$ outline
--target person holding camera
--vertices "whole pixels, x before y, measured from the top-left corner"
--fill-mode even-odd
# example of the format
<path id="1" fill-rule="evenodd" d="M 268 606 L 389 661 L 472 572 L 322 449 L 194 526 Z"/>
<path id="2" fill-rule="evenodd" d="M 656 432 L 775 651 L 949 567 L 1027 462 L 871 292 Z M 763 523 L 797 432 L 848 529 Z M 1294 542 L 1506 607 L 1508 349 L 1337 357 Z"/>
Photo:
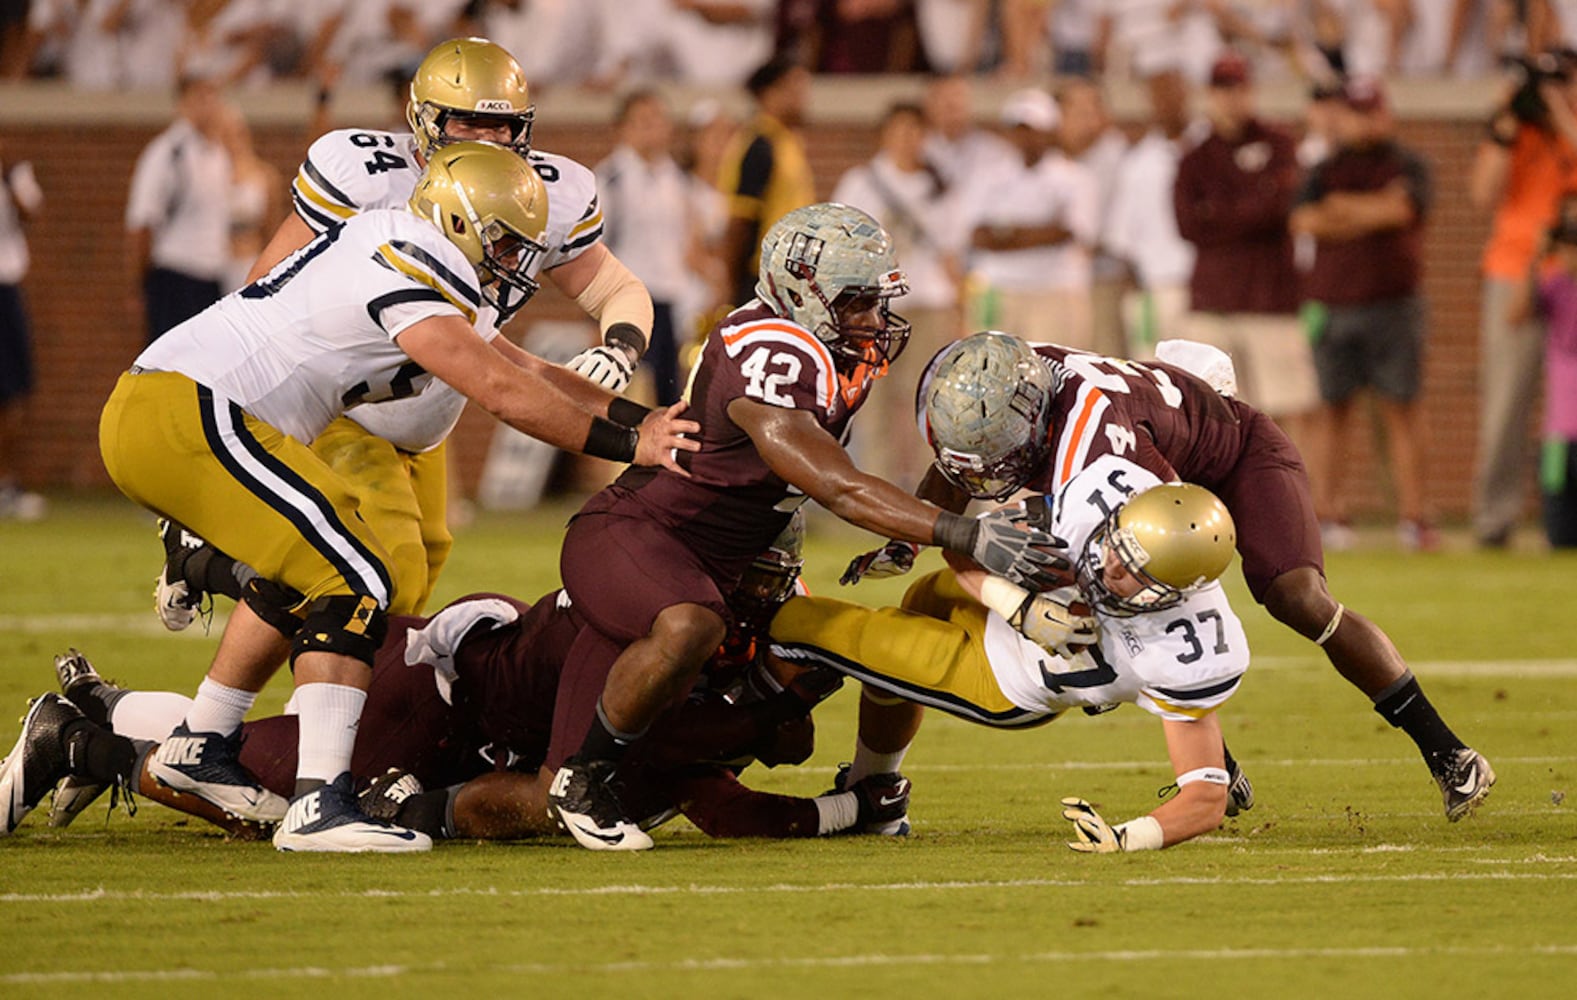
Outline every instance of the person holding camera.
<path id="1" fill-rule="evenodd" d="M 1547 54 L 1519 63 L 1520 72 L 1489 120 L 1470 175 L 1470 198 L 1477 207 L 1494 212 L 1491 235 L 1483 256 L 1484 283 L 1481 310 L 1478 453 L 1475 464 L 1473 527 L 1479 544 L 1489 547 L 1507 546 L 1522 512 L 1530 457 L 1528 429 L 1543 349 L 1543 324 L 1531 310 L 1520 322 L 1513 322 L 1511 306 L 1520 293 L 1540 239 L 1554 221 L 1563 196 L 1577 192 L 1577 90 L 1568 60 Z"/>

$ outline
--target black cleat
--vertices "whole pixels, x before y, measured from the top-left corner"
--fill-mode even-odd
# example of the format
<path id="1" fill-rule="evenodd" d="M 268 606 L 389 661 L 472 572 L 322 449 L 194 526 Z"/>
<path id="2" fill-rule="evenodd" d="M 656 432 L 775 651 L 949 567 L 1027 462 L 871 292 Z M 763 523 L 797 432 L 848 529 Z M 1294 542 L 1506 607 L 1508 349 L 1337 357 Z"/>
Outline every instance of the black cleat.
<path id="1" fill-rule="evenodd" d="M 83 717 L 78 709 L 59 695 L 49 693 L 34 699 L 23 721 L 21 734 L 8 755 L 0 763 L 0 836 L 11 833 L 58 782 L 69 774 L 70 766 L 63 730 L 68 723 Z"/>
<path id="2" fill-rule="evenodd" d="M 556 774 L 548 792 L 550 814 L 586 849 L 604 851 L 629 851 L 651 849 L 653 840 L 634 823 L 625 817 L 623 807 L 609 782 L 614 773 L 614 763 L 607 761 L 586 761 L 572 758 L 563 764 Z"/>
<path id="3" fill-rule="evenodd" d="M 1434 776 L 1442 792 L 1446 816 L 1452 823 L 1472 813 L 1488 795 L 1497 777 L 1484 755 L 1465 747 L 1453 752 Z"/>
<path id="4" fill-rule="evenodd" d="M 857 824 L 848 832 L 889 836 L 906 836 L 912 831 L 907 812 L 912 785 L 909 780 L 899 773 L 871 774 L 850 785 L 847 781 L 852 765 L 845 763 L 840 765 L 830 795 L 848 791 L 857 794 L 859 812 Z"/>
<path id="5" fill-rule="evenodd" d="M 372 819 L 387 823 L 396 823 L 401 807 L 410 797 L 423 793 L 424 788 L 420 780 L 412 773 L 396 768 L 390 768 L 358 796 L 357 804 L 361 812 Z"/>
<path id="6" fill-rule="evenodd" d="M 1228 789 L 1228 800 L 1226 808 L 1226 816 L 1233 817 L 1242 812 L 1252 809 L 1255 803 L 1254 787 L 1236 760 L 1232 760 L 1227 768 L 1229 780 Z"/>

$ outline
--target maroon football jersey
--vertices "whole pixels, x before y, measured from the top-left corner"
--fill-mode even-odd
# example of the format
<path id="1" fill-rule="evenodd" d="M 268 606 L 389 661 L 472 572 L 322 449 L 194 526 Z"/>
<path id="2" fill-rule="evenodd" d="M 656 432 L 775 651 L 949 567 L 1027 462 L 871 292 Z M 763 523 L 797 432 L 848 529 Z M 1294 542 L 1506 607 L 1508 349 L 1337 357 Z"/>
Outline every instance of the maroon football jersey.
<path id="1" fill-rule="evenodd" d="M 1025 488 L 1055 495 L 1071 478 L 1101 455 L 1112 454 L 1138 464 L 1166 481 L 1180 480 L 1212 488 L 1225 479 L 1239 462 L 1246 444 L 1245 405 L 1222 396 L 1195 375 L 1166 363 L 1127 361 L 1050 344 L 1035 344 L 1035 352 L 1053 363 L 1055 383 L 1047 460 Z"/>
<path id="2" fill-rule="evenodd" d="M 750 438 L 729 416 L 728 405 L 740 396 L 773 406 L 809 411 L 831 436 L 846 444 L 848 425 L 865 398 L 877 371 L 864 369 L 852 379 L 839 374 L 829 348 L 808 331 L 757 303 L 731 312 L 710 334 L 690 383 L 688 417 L 701 423 L 699 452 L 679 452 L 680 463 L 692 476 L 688 479 L 663 469 L 631 466 L 602 496 L 590 500 L 584 510 L 626 510 L 634 503 L 640 514 L 676 530 L 700 555 L 721 560 L 750 559 L 769 546 L 804 496 L 771 471 Z"/>

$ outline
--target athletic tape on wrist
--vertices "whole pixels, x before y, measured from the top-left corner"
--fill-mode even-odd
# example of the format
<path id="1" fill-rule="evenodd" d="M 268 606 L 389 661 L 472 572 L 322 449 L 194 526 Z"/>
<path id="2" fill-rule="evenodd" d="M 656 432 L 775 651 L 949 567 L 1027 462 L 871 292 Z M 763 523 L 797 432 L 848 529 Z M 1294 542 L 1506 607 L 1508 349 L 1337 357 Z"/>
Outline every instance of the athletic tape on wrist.
<path id="1" fill-rule="evenodd" d="M 586 455 L 628 463 L 633 462 L 636 455 L 639 434 L 635 429 L 624 426 L 602 417 L 593 417 L 583 451 Z"/>
<path id="2" fill-rule="evenodd" d="M 1113 828 L 1124 851 L 1129 852 L 1161 849 L 1164 845 L 1164 832 L 1159 822 L 1150 816 L 1143 816 L 1118 825 Z"/>
<path id="3" fill-rule="evenodd" d="M 608 419 L 625 427 L 638 428 L 646 417 L 652 412 L 650 408 L 621 396 L 617 396 L 608 404 Z"/>
<path id="4" fill-rule="evenodd" d="M 1180 788 L 1192 783 L 1201 781 L 1226 786 L 1231 783 L 1230 775 L 1225 769 L 1213 767 L 1201 767 L 1177 776 L 1175 783 Z"/>

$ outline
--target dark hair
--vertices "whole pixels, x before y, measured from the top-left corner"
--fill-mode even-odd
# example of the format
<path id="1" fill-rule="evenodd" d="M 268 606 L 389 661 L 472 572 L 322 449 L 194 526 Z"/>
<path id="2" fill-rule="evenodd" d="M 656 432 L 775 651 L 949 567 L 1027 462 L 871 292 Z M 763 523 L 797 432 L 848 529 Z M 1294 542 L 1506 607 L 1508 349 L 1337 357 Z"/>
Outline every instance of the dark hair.
<path id="1" fill-rule="evenodd" d="M 897 118 L 904 115 L 908 115 L 918 118 L 924 126 L 926 120 L 926 116 L 923 108 L 919 103 L 908 100 L 900 100 L 892 103 L 887 107 L 880 120 L 880 126 L 884 127 Z"/>
<path id="2" fill-rule="evenodd" d="M 759 97 L 794 70 L 803 66 L 802 62 L 792 54 L 783 53 L 775 56 L 752 72 L 745 84 L 747 91 L 754 97 Z"/>
<path id="3" fill-rule="evenodd" d="M 634 107 L 645 102 L 651 102 L 662 103 L 662 97 L 654 88 L 642 87 L 631 91 L 622 97 L 618 105 L 614 120 L 618 124 L 623 124 L 628 118 Z"/>

